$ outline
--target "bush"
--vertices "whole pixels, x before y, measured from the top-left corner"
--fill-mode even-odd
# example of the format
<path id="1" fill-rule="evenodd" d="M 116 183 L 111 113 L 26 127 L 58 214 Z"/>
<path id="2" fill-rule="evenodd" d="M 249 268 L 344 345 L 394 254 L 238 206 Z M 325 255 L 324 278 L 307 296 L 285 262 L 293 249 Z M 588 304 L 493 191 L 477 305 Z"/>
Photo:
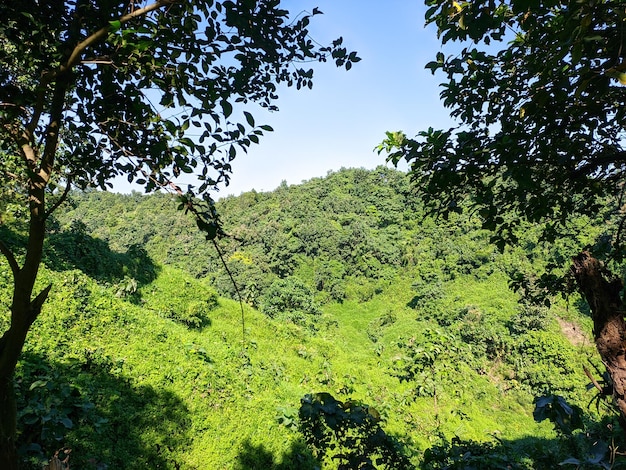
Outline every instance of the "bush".
<path id="1" fill-rule="evenodd" d="M 550 322 L 549 309 L 543 305 L 537 305 L 527 302 L 523 302 L 519 305 L 517 313 L 507 322 L 507 327 L 512 335 L 520 335 L 532 331 L 544 330 L 548 327 Z"/>
<path id="2" fill-rule="evenodd" d="M 300 428 L 306 442 L 320 460 L 324 459 L 329 451 L 333 451 L 331 459 L 339 462 L 338 469 L 372 469 L 376 468 L 393 469 L 407 469 L 412 468 L 408 459 L 402 452 L 398 441 L 385 433 L 381 426 L 381 417 L 373 407 L 354 401 L 340 402 L 328 393 L 307 394 L 302 400 L 299 412 Z"/>
<path id="3" fill-rule="evenodd" d="M 481 443 L 470 440 L 463 440 L 455 436 L 451 441 L 444 439 L 440 445 L 436 445 L 426 450 L 424 454 L 424 460 L 421 468 L 428 470 L 443 469 L 447 470 L 486 469 L 529 469 L 533 467 L 517 461 L 511 454 L 513 452 L 500 444 L 492 442 L 485 442 Z"/>
<path id="4" fill-rule="evenodd" d="M 146 307 L 155 311 L 162 317 L 171 319 L 192 328 L 201 328 L 207 326 L 211 323 L 209 313 L 218 306 L 218 296 L 214 289 L 199 281 L 183 275 L 168 268 L 168 275 L 161 277 L 141 291 Z"/>
<path id="5" fill-rule="evenodd" d="M 32 354 L 24 354 L 20 366 L 16 372 L 16 393 L 19 411 L 17 418 L 20 430 L 18 449 L 22 462 L 22 469 L 41 469 L 51 456 L 63 446 L 70 431 L 78 425 L 88 427 L 98 432 L 103 419 L 97 415 L 94 404 L 81 393 L 80 386 L 71 382 L 60 372 L 59 368 L 49 364 Z M 68 368 L 76 375 L 81 373 L 75 364 Z"/>
<path id="6" fill-rule="evenodd" d="M 368 324 L 367 333 L 369 339 L 374 343 L 376 343 L 382 335 L 385 328 L 395 323 L 397 319 L 396 315 L 390 311 L 380 317 L 374 319 Z"/>
<path id="7" fill-rule="evenodd" d="M 305 283 L 295 276 L 292 276 L 284 279 L 279 279 L 272 283 L 272 284 L 263 295 L 260 306 L 261 311 L 270 317 L 273 318 L 285 313 L 289 314 L 295 318 L 300 318 L 302 314 L 315 315 L 322 314 L 319 305 L 315 302 L 313 292 Z"/>

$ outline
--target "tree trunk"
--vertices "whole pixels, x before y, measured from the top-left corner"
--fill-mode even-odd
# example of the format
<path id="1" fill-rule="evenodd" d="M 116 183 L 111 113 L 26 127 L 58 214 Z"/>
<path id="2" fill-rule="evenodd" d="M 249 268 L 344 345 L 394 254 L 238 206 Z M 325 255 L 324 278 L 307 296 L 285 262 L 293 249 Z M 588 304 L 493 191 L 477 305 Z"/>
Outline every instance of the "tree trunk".
<path id="1" fill-rule="evenodd" d="M 11 327 L 5 333 L 0 340 L 0 469 L 12 470 L 20 468 L 16 450 L 17 432 L 17 425 L 16 418 L 17 414 L 13 383 L 13 374 L 18 360 L 23 348 L 29 328 L 38 315 L 51 287 L 51 284 L 39 294 L 33 301 L 28 303 L 28 307 L 16 315 L 16 308 L 12 312 L 12 316 L 20 318 L 21 322 L 14 321 Z"/>
<path id="2" fill-rule="evenodd" d="M 593 333 L 597 349 L 611 379 L 614 401 L 620 413 L 620 422 L 623 432 L 626 433 L 626 323 L 624 319 L 624 305 L 620 295 L 623 285 L 622 281 L 614 276 L 604 267 L 602 263 L 585 251 L 573 258 L 573 265 L 571 269 L 579 289 L 586 299 L 590 307 L 594 324 Z"/>
<path id="3" fill-rule="evenodd" d="M 39 314 L 52 286 L 50 285 L 33 298 L 33 291 L 42 257 L 43 245 L 45 234 L 45 216 L 31 217 L 27 250 L 23 267 L 20 269 L 12 255 L 6 256 L 12 268 L 14 278 L 13 295 L 11 309 L 11 323 L 9 328 L 0 339 L 0 470 L 11 470 L 19 468 L 19 464 L 16 448 L 17 434 L 16 419 L 17 415 L 13 384 L 13 376 L 15 368 L 22 351 L 29 329 Z M 41 192 L 39 201 L 43 201 L 43 190 Z"/>
<path id="4" fill-rule="evenodd" d="M 13 274 L 13 291 L 10 326 L 0 339 L 0 470 L 13 470 L 19 467 L 16 449 L 16 404 L 13 387 L 13 374 L 24 345 L 28 331 L 39 314 L 52 286 L 50 285 L 33 298 L 34 288 L 42 258 L 44 241 L 46 233 L 46 219 L 64 199 L 68 195 L 66 190 L 57 204 L 52 206 L 46 213 L 45 192 L 53 172 L 60 131 L 63 121 L 66 95 L 70 87 L 72 62 L 68 60 L 67 66 L 62 67 L 54 77 L 54 89 L 49 109 L 38 105 L 35 114 L 38 118 L 15 134 L 16 143 L 21 152 L 28 174 L 28 189 L 29 221 L 28 240 L 22 268 L 9 248 L 0 241 L 0 251 L 6 258 Z M 39 154 L 39 144 L 34 132 L 42 112 L 51 116 L 44 134 L 43 154 Z M 43 91 L 50 83 L 42 79 L 41 87 Z"/>
<path id="5" fill-rule="evenodd" d="M 17 470 L 19 466 L 16 448 L 16 406 L 14 394 L 12 378 L 0 378 L 0 468 L 10 470 Z"/>

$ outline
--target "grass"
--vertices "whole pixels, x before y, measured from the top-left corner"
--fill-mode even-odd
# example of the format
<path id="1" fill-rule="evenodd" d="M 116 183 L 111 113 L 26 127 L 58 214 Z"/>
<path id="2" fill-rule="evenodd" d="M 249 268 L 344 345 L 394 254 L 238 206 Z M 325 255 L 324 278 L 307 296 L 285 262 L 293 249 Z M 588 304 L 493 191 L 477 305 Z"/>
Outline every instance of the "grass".
<path id="1" fill-rule="evenodd" d="M 499 367 L 497 361 L 481 372 L 474 367 L 476 357 L 456 365 L 462 374 L 433 396 L 415 397 L 415 382 L 400 382 L 392 373 L 393 358 L 401 354 L 401 342 L 439 326 L 409 305 L 414 295 L 409 277 L 397 280 L 367 302 L 349 301 L 324 305 L 323 324 L 315 334 L 297 325 L 272 320 L 246 305 L 244 338 L 239 303 L 221 298 L 204 306 L 205 323 L 193 327 L 178 320 L 175 314 L 163 314 L 163 305 L 185 307 L 199 292 L 204 300 L 213 294 L 209 285 L 167 265 L 151 283 L 141 286 L 136 296 L 116 297 L 116 286 L 98 284 L 78 270 L 55 273 L 44 269 L 41 282 L 55 281 L 55 288 L 28 340 L 25 360 L 18 375 L 28 396 L 32 383 L 46 374 L 57 383 L 71 383 L 77 402 L 91 404 L 89 413 L 69 412 L 73 427 L 67 429 L 62 443 L 73 448 L 72 460 L 78 468 L 93 469 L 102 464 L 124 468 L 174 468 L 193 469 L 216 468 L 313 468 L 313 459 L 295 431 L 279 423 L 279 418 L 296 416 L 300 398 L 309 392 L 328 391 L 343 400 L 356 398 L 377 408 L 385 419 L 386 431 L 407 443 L 417 464 L 424 450 L 440 441 L 442 436 L 484 441 L 496 436 L 501 440 L 548 439 L 555 437 L 550 424 L 533 422 L 531 390 L 506 376 L 511 367 Z M 433 302 L 445 313 L 470 305 L 500 323 L 510 317 L 516 306 L 516 297 L 508 290 L 504 276 L 495 273 L 486 279 L 458 278 L 446 284 L 443 297 Z M 543 333 L 549 342 L 560 332 L 550 331 Z M 51 410 L 42 410 L 39 423 L 51 415 Z M 574 380 L 568 375 L 566 380 L 584 385 L 584 378 Z M 49 446 L 42 451 L 49 456 L 55 449 Z M 578 318 L 570 310 L 569 322 Z M 561 347 L 569 348 L 563 337 Z"/>

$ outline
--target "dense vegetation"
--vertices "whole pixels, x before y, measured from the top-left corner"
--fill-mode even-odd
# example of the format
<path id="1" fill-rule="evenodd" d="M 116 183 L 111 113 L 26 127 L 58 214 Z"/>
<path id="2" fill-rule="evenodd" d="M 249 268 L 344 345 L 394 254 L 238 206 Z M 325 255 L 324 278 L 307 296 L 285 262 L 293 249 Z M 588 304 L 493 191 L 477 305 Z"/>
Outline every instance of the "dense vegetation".
<path id="1" fill-rule="evenodd" d="M 69 204 L 57 211 L 46 247 L 41 283 L 55 285 L 28 341 L 17 372 L 21 454 L 34 466 L 63 448 L 72 449 L 70 462 L 78 468 L 315 468 L 321 460 L 327 469 L 379 461 L 428 468 L 553 468 L 560 462 L 609 462 L 613 416 L 587 387 L 584 365 L 600 380 L 591 334 L 591 322 L 576 296 L 553 300 L 550 307 L 533 303 L 533 273 L 552 260 L 571 255 L 565 241 L 546 247 L 537 243 L 540 228 L 529 226 L 519 247 L 499 253 L 475 219 L 464 215 L 437 220 L 426 215 L 403 173 L 381 167 L 375 170 L 344 170 L 294 186 L 283 185 L 269 193 L 252 192 L 222 199 L 218 205 L 228 237 L 219 245 L 244 301 L 244 324 L 234 287 L 215 250 L 193 227 L 196 222 L 176 209 L 178 202 L 167 195 L 123 195 L 99 192 L 71 193 Z M 10 303 L 10 273 L 3 263 L 0 300 L 5 311 Z M 4 236 L 19 253 L 21 231 L 3 226 Z M 581 219 L 590 242 L 603 228 Z M 518 294 L 508 288 L 511 275 L 524 287 Z"/>
<path id="2" fill-rule="evenodd" d="M 425 23 L 436 25 L 441 45 L 454 44 L 451 56 L 440 50 L 425 67 L 442 77 L 440 98 L 455 122 L 452 128 L 421 130 L 415 138 L 408 138 L 401 132 L 390 132 L 378 149 L 390 152 L 388 158 L 397 164 L 403 158 L 409 163 L 415 187 L 427 206 L 441 214 L 469 209 L 480 214 L 483 228 L 489 229 L 498 245 L 516 244 L 530 222 L 542 226 L 542 239 L 552 243 L 587 231 L 580 218 L 597 218 L 603 212 L 606 231 L 603 244 L 594 250 L 580 242 L 568 258 L 554 264 L 561 270 L 571 265 L 571 277 L 566 282 L 556 271 L 542 277 L 542 286 L 564 294 L 575 284 L 590 308 L 595 346 L 611 383 L 605 390 L 621 414 L 622 431 L 626 434 L 626 325 L 623 296 L 624 282 L 621 263 L 626 254 L 622 240 L 626 217 L 623 206 L 626 177 L 626 37 L 623 30 L 626 17 L 623 0 L 573 1 L 495 0 L 426 0 Z"/>
<path id="3" fill-rule="evenodd" d="M 9 323 L 0 335 L 0 466 L 5 470 L 18 470 L 16 404 L 14 373 L 28 334 L 50 292 L 51 284 L 36 289 L 50 217 L 74 188 L 111 188 L 114 177 L 124 177 L 148 193 L 165 190 L 182 196 L 186 210 L 196 217 L 198 228 L 214 239 L 219 232 L 212 192 L 229 181 L 235 156 L 258 142 L 271 127 L 255 121 L 254 114 L 260 107 L 275 111 L 280 86 L 313 87 L 313 62 L 331 62 L 348 70 L 361 59 L 343 46 L 341 37 L 324 47 L 309 36 L 309 23 L 321 10 L 291 14 L 279 0 L 240 1 L 186 0 L 26 0 L 19 2 L 0 2 L 0 129 L 0 221 L 14 216 L 27 227 L 21 257 L 0 237 L 0 253 L 10 269 L 12 290 Z M 184 195 L 179 177 L 193 175 L 194 185 L 186 179 Z"/>

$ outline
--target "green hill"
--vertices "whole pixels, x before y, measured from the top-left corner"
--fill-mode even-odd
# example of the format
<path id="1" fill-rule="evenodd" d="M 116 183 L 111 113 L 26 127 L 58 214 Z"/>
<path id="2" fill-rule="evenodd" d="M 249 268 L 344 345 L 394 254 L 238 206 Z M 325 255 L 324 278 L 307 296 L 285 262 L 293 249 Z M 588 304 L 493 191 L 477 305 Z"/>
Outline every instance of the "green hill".
<path id="1" fill-rule="evenodd" d="M 342 402 L 357 401 L 375 408 L 382 418 L 381 426 L 416 467 L 443 468 L 453 460 L 485 468 L 550 468 L 569 457 L 583 458 L 588 447 L 553 430 L 551 422 L 534 422 L 534 397 L 555 394 L 584 409 L 588 433 L 607 424 L 604 409 L 586 408 L 594 393 L 587 391 L 583 365 L 596 364 L 590 321 L 573 295 L 567 303 L 555 298 L 550 309 L 525 302 L 507 287 L 511 274 L 539 271 L 553 256 L 567 257 L 567 246 L 541 247 L 530 226 L 520 247 L 499 253 L 473 218 L 434 219 L 424 213 L 405 174 L 381 167 L 375 170 L 344 170 L 294 186 L 283 185 L 270 193 L 251 192 L 220 200 L 218 208 L 229 237 L 219 244 L 244 301 L 239 305 L 235 288 L 214 249 L 168 195 L 139 196 L 94 192 L 72 194 L 71 202 L 57 213 L 49 237 L 41 284 L 53 282 L 53 291 L 30 335 L 17 375 L 22 449 L 34 466 L 64 446 L 72 449 L 70 463 L 80 469 L 129 468 L 216 469 L 317 468 L 316 456 L 298 429 L 298 409 L 305 394 L 326 391 Z M 0 300 L 7 311 L 9 272 L 2 263 Z M 323 468 L 337 468 L 339 462 L 327 453 Z M 13 244 L 19 245 L 19 231 L 13 231 Z"/>

